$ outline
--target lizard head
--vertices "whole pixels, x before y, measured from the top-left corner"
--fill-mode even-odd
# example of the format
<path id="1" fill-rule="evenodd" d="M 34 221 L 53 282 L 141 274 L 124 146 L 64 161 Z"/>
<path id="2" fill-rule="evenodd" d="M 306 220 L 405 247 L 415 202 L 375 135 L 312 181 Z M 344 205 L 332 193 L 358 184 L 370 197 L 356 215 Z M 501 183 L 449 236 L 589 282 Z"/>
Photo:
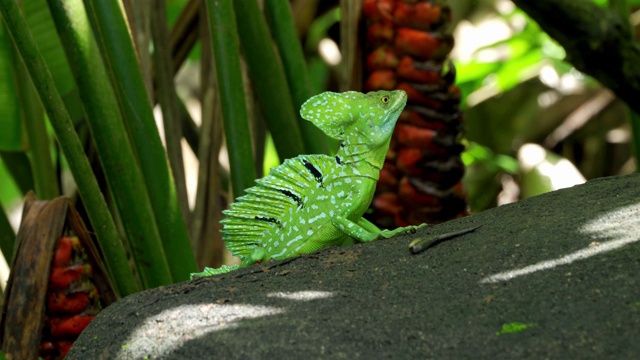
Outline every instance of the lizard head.
<path id="1" fill-rule="evenodd" d="M 303 118 L 313 123 L 330 137 L 342 141 L 346 140 L 354 144 L 377 146 L 384 144 L 390 139 L 396 122 L 407 102 L 407 94 L 401 90 L 392 91 L 378 91 L 365 94 L 353 91 L 341 93 L 325 92 L 315 96 L 306 101 L 302 106 L 300 113 Z"/>

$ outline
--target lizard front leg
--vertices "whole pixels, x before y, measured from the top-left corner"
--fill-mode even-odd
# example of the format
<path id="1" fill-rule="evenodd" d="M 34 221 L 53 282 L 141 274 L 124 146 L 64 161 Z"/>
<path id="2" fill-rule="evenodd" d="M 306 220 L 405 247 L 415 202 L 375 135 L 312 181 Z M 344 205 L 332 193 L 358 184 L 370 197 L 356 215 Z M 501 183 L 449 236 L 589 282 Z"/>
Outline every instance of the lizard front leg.
<path id="1" fill-rule="evenodd" d="M 364 218 L 360 218 L 357 223 L 349 220 L 343 217 L 339 216 L 332 218 L 332 224 L 341 231 L 347 235 L 361 242 L 367 242 L 384 238 L 389 238 L 401 233 L 414 233 L 419 228 L 427 225 L 425 223 L 418 226 L 412 226 L 399 228 L 392 230 L 381 230 L 376 226 Z"/>

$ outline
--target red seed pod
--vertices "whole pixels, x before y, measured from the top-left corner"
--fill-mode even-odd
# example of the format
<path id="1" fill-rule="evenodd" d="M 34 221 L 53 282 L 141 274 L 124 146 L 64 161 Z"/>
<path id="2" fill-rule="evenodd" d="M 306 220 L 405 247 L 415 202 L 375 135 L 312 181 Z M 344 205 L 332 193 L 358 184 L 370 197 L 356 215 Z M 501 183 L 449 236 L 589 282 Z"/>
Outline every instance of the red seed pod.
<path id="1" fill-rule="evenodd" d="M 447 57 L 453 46 L 453 37 L 447 31 L 446 26 L 451 22 L 451 11 L 444 0 L 365 0 L 363 10 L 367 28 L 367 47 L 366 70 L 364 89 L 368 91 L 400 89 L 408 94 L 408 103 L 398 120 L 378 183 L 372 204 L 373 212 L 365 216 L 382 228 L 391 228 L 413 224 L 442 222 L 466 213 L 466 200 L 459 181 L 464 171 L 459 157 L 463 147 L 460 143 L 463 117 L 459 108 L 460 96 L 459 89 L 453 85 L 455 81 L 455 68 Z"/>
<path id="2" fill-rule="evenodd" d="M 439 119 L 434 119 L 426 118 L 416 111 L 412 111 L 410 108 L 403 111 L 399 119 L 399 123 L 406 123 L 411 124 L 418 127 L 425 128 L 436 131 L 448 131 L 449 127 L 444 122 Z"/>
<path id="3" fill-rule="evenodd" d="M 444 161 L 441 159 L 431 159 L 425 155 L 425 152 L 414 148 L 403 148 L 398 153 L 396 164 L 398 168 L 401 172 L 410 176 L 416 176 L 427 182 L 432 182 L 441 185 L 443 189 L 450 187 L 460 180 L 464 172 L 464 166 L 459 156 L 455 155 L 451 156 L 448 160 Z"/>
<path id="4" fill-rule="evenodd" d="M 76 315 L 71 317 L 50 318 L 48 322 L 50 331 L 52 335 L 56 337 L 71 336 L 78 336 L 88 325 L 96 316 L 80 315 Z"/>
<path id="5" fill-rule="evenodd" d="M 402 209 L 402 205 L 399 202 L 398 196 L 394 193 L 387 192 L 382 194 L 374 199 L 374 204 L 375 208 L 379 210 L 381 215 L 394 215 L 398 213 Z"/>
<path id="6" fill-rule="evenodd" d="M 418 90 L 413 86 L 408 83 L 405 82 L 397 84 L 396 89 L 404 90 L 407 94 L 409 103 L 423 105 L 437 110 L 442 108 L 444 104 L 440 100 L 427 96 Z"/>
<path id="7" fill-rule="evenodd" d="M 367 67 L 368 71 L 372 72 L 376 70 L 385 69 L 395 69 L 398 65 L 399 61 L 394 51 L 390 47 L 386 46 L 380 46 L 367 57 Z"/>
<path id="8" fill-rule="evenodd" d="M 427 59 L 432 58 L 434 54 L 440 46 L 440 41 L 432 34 L 424 31 L 405 28 L 398 28 L 395 40 L 396 47 L 405 54 L 416 56 L 421 59 Z"/>
<path id="9" fill-rule="evenodd" d="M 429 2 L 421 2 L 414 4 L 409 4 L 401 1 L 397 3 L 393 16 L 397 25 L 409 27 L 422 30 L 429 30 L 435 27 L 434 26 L 442 23 L 444 19 L 442 18 L 443 14 L 440 6 L 430 4 Z"/>
<path id="10" fill-rule="evenodd" d="M 416 23 L 441 24 L 450 20 L 451 14 L 447 7 L 447 9 L 443 11 L 443 8 L 439 5 L 433 4 L 430 2 L 420 2 L 414 5 L 415 17 Z"/>
<path id="11" fill-rule="evenodd" d="M 415 203 L 406 204 L 406 213 L 409 217 L 407 221 L 413 224 L 425 223 L 436 223 L 466 215 L 466 196 L 462 190 L 462 187 L 460 182 L 448 189 L 443 190 L 438 188 L 439 184 L 429 182 L 425 182 L 417 178 L 409 178 L 409 182 L 418 192 L 426 194 L 430 194 L 440 199 L 440 206 L 414 206 Z"/>
<path id="12" fill-rule="evenodd" d="M 393 39 L 395 34 L 393 24 L 390 22 L 378 22 L 380 23 L 375 23 L 370 26 L 367 31 L 367 41 L 373 44 L 378 44 L 388 42 Z"/>
<path id="13" fill-rule="evenodd" d="M 90 298 L 88 294 L 81 292 L 70 294 L 66 294 L 58 292 L 51 292 L 48 297 L 48 311 L 51 313 L 79 313 L 86 309 L 90 302 Z"/>
<path id="14" fill-rule="evenodd" d="M 394 9 L 395 4 L 395 0 L 365 0 L 363 4 L 363 13 L 366 18 L 373 21 L 379 21 L 385 19 L 390 19 Z"/>
<path id="15" fill-rule="evenodd" d="M 81 279 L 91 275 L 92 269 L 90 265 L 86 264 L 77 264 L 72 266 L 64 267 L 57 267 L 52 269 L 50 279 L 49 285 L 52 289 L 56 289 L 60 290 L 67 289 L 73 282 L 77 282 Z"/>
<path id="16" fill-rule="evenodd" d="M 458 143 L 455 135 L 437 132 L 426 128 L 417 127 L 410 125 L 402 124 L 398 124 L 394 133 L 394 137 L 397 138 L 397 144 L 402 147 L 398 151 L 407 148 L 413 148 L 419 151 L 423 161 L 437 160 L 442 161 L 448 161 L 452 155 L 458 155 L 464 150 L 464 146 Z"/>
<path id="17" fill-rule="evenodd" d="M 395 129 L 397 137 L 398 143 L 402 145 L 416 148 L 420 149 L 425 148 L 429 148 L 432 142 L 433 138 L 437 136 L 437 132 L 429 129 L 417 127 L 412 125 L 402 124 L 398 124 Z"/>
<path id="18" fill-rule="evenodd" d="M 409 56 L 405 56 L 398 62 L 397 69 L 398 76 L 404 79 L 412 82 L 434 84 L 432 83 L 437 83 L 442 80 L 441 74 L 435 69 L 431 70 L 425 70 L 419 69 L 415 67 L 415 62 L 413 58 Z"/>
<path id="19" fill-rule="evenodd" d="M 372 73 L 367 80 L 365 86 L 366 91 L 371 91 L 384 89 L 385 90 L 391 90 L 395 87 L 396 83 L 395 73 L 390 70 L 379 70 Z"/>
<path id="20" fill-rule="evenodd" d="M 423 157 L 421 152 L 419 149 L 409 148 L 403 148 L 398 151 L 398 155 L 396 161 L 396 165 L 399 170 L 403 173 L 407 174 L 416 175 L 420 173 L 420 169 L 417 168 L 416 165 Z"/>
<path id="21" fill-rule="evenodd" d="M 67 265 L 71 262 L 75 250 L 79 245 L 79 239 L 76 237 L 61 237 L 58 242 L 56 251 L 54 255 L 53 267 L 59 267 Z"/>
<path id="22" fill-rule="evenodd" d="M 411 183 L 408 176 L 404 176 L 400 181 L 399 188 L 399 197 L 403 204 L 408 204 L 412 207 L 419 207 L 421 208 L 428 207 L 439 210 L 441 207 L 441 200 L 435 195 L 427 193 L 424 193 L 416 189 Z"/>

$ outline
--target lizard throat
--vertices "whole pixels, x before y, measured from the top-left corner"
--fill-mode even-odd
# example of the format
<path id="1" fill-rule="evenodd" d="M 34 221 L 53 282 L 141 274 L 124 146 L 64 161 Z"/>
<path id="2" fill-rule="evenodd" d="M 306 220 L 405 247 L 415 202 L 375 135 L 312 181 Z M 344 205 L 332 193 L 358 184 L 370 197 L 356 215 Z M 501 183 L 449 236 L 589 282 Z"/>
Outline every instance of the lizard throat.
<path id="1" fill-rule="evenodd" d="M 370 144 L 345 144 L 340 147 L 336 155 L 340 158 L 341 163 L 357 167 L 362 174 L 372 174 L 372 176 L 366 176 L 377 180 L 379 177 L 379 173 L 382 167 L 389 147 L 390 139 L 386 143 L 373 149 Z"/>

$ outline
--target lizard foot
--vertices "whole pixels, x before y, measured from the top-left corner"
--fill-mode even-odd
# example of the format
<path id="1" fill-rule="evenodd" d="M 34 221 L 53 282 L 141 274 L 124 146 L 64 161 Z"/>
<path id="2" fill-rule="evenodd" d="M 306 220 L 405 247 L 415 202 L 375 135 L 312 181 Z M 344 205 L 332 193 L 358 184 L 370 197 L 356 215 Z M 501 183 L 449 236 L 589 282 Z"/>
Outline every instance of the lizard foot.
<path id="1" fill-rule="evenodd" d="M 383 230 L 380 235 L 383 238 L 390 238 L 399 234 L 413 234 L 417 232 L 417 230 L 423 227 L 427 226 L 427 224 L 421 224 L 417 226 L 410 226 L 397 228 L 393 230 Z"/>
<path id="2" fill-rule="evenodd" d="M 191 273 L 190 275 L 190 279 L 193 280 L 198 277 L 203 277 L 216 275 L 230 272 L 239 268 L 239 265 L 227 266 L 228 265 L 223 265 L 219 268 L 213 268 L 205 267 L 203 271 L 198 273 Z"/>

